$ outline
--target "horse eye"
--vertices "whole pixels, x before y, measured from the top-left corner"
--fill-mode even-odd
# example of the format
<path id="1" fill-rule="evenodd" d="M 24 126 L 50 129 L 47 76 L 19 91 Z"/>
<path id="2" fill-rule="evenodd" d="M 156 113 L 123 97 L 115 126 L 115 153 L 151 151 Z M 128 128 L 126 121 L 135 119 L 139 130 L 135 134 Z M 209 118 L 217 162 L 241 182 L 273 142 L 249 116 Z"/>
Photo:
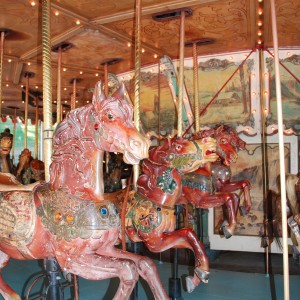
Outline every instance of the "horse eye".
<path id="1" fill-rule="evenodd" d="M 175 147 L 177 151 L 181 150 L 182 148 L 182 146 L 180 145 L 176 145 L 176 147 Z"/>
<path id="2" fill-rule="evenodd" d="M 223 139 L 221 140 L 222 144 L 226 144 L 227 142 L 227 140 L 225 139 Z"/>
<path id="3" fill-rule="evenodd" d="M 107 113 L 107 118 L 110 120 L 114 119 L 114 115 L 111 113 Z"/>

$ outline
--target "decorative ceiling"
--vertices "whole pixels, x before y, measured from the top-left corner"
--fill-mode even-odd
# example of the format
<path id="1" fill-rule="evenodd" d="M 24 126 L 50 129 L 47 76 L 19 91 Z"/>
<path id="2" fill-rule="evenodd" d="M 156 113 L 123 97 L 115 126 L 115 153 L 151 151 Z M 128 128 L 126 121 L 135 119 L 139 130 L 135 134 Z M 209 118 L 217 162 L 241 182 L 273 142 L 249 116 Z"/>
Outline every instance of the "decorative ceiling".
<path id="1" fill-rule="evenodd" d="M 55 50 L 61 44 L 70 45 L 62 53 L 62 102 L 69 106 L 73 90 L 72 79 L 77 78 L 77 105 L 82 105 L 91 99 L 91 89 L 99 79 L 103 79 L 105 62 L 110 73 L 122 73 L 134 68 L 135 0 L 71 0 L 49 0 L 51 4 L 51 45 Z M 197 46 L 198 55 L 202 55 L 232 52 L 256 48 L 260 44 L 272 49 L 272 33 L 269 0 L 189 0 L 185 1 L 173 0 L 142 0 L 141 35 L 142 51 L 141 66 L 157 63 L 161 56 L 166 55 L 176 60 L 179 56 L 180 17 L 163 20 L 154 20 L 153 16 L 164 14 L 168 16 L 176 15 L 173 10 L 184 9 L 189 12 L 185 19 L 185 42 L 210 39 L 214 42 Z M 24 114 L 24 89 L 27 71 L 35 74 L 29 79 L 29 89 L 32 96 L 42 95 L 42 6 L 39 1 L 25 0 L 0 0 L 0 29 L 8 33 L 4 37 L 2 80 L 2 114 L 13 114 L 16 106 L 18 115 Z M 279 46 L 287 48 L 300 47 L 300 0 L 275 0 Z M 52 90 L 53 104 L 55 105 L 56 96 L 58 52 L 52 51 Z M 185 57 L 192 57 L 192 47 L 185 47 Z M 35 113 L 35 103 L 29 103 L 29 113 Z"/>

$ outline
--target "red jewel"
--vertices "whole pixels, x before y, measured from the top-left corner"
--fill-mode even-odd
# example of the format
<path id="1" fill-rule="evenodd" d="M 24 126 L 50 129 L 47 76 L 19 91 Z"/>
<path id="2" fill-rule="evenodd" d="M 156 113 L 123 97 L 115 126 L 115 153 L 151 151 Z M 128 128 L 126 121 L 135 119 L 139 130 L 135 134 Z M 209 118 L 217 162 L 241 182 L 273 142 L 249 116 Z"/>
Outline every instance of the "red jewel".
<path id="1" fill-rule="evenodd" d="M 98 130 L 99 126 L 99 124 L 97 123 L 94 124 L 94 129 L 97 130 Z"/>

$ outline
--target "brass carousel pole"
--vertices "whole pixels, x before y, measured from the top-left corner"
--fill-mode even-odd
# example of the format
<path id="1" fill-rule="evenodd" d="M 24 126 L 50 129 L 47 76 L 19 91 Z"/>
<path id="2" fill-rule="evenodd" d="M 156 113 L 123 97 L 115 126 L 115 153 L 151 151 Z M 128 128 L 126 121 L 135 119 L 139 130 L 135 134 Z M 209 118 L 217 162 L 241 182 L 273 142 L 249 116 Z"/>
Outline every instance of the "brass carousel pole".
<path id="1" fill-rule="evenodd" d="M 45 180 L 50 181 L 49 166 L 50 168 L 52 149 L 53 138 L 52 115 L 52 91 L 51 68 L 51 47 L 50 24 L 50 0 L 42 0 L 42 33 L 43 67 L 43 114 L 44 118 L 43 131 L 43 136 L 45 172 Z"/>
<path id="2" fill-rule="evenodd" d="M 289 275 L 288 252 L 288 244 L 287 237 L 288 237 L 287 226 L 286 196 L 285 169 L 284 150 L 283 127 L 282 105 L 281 90 L 279 63 L 278 43 L 276 19 L 275 2 L 274 0 L 270 0 L 271 8 L 272 30 L 274 50 L 274 55 L 275 77 L 276 87 L 277 109 L 278 130 L 279 146 L 280 168 L 280 176 L 281 198 L 281 208 L 282 228 L 282 232 L 283 260 L 283 264 L 284 286 L 284 300 L 290 300 L 289 287 Z"/>
<path id="3" fill-rule="evenodd" d="M 34 153 L 34 158 L 37 159 L 38 159 L 38 154 L 39 146 L 38 148 L 39 142 L 38 130 L 39 126 L 39 99 L 40 98 L 36 97 L 36 102 L 35 119 L 35 136 Z"/>
<path id="4" fill-rule="evenodd" d="M 14 110 L 14 114 L 13 119 L 14 117 L 13 125 L 14 123 L 13 128 L 13 140 L 11 152 L 12 154 L 12 161 L 14 161 L 15 147 L 16 130 L 17 114 L 17 109 L 20 109 L 17 107 L 12 107 Z"/>
<path id="5" fill-rule="evenodd" d="M 107 98 L 108 95 L 108 63 L 104 63 L 104 91 Z M 109 160 L 109 156 L 110 156 L 109 152 L 106 152 L 105 155 L 105 170 L 107 175 L 109 172 L 108 164 Z"/>
<path id="6" fill-rule="evenodd" d="M 180 45 L 179 52 L 180 50 L 179 67 L 179 74 L 178 76 L 179 80 L 178 103 L 178 107 L 177 134 L 178 137 L 182 137 L 182 130 L 183 102 L 184 80 L 184 49 L 185 29 L 184 31 L 185 23 L 185 11 L 183 10 L 181 11 L 180 28 Z M 178 276 L 178 249 L 175 247 L 174 252 L 173 268 L 172 273 L 173 273 L 171 278 L 169 278 L 169 295 L 171 299 L 176 300 L 182 299 L 181 294 L 181 284 L 180 279 Z M 181 207 L 179 205 L 175 205 L 176 223 L 176 229 L 180 228 L 179 227 L 179 216 L 181 211 Z"/>
<path id="7" fill-rule="evenodd" d="M 263 164 L 263 200 L 265 204 L 264 207 L 265 220 L 264 221 L 264 237 L 263 235 L 262 245 L 265 250 L 265 272 L 268 277 L 269 273 L 269 252 L 270 248 L 269 247 L 270 243 L 269 236 L 269 207 L 267 199 L 268 187 L 268 181 L 267 177 L 268 173 L 267 168 L 267 158 L 266 137 L 265 133 L 266 129 L 266 112 L 265 110 L 266 106 L 266 102 L 264 98 L 264 54 L 263 49 L 259 49 L 259 58 L 260 80 L 260 93 L 261 127 L 262 158 Z"/>
<path id="8" fill-rule="evenodd" d="M 141 26 L 141 0 L 136 0 L 136 5 L 135 12 L 136 16 L 135 33 L 135 69 L 134 92 L 134 124 L 138 131 L 140 131 L 140 76 L 141 60 L 140 56 L 141 50 L 140 52 L 141 36 L 140 28 Z M 136 191 L 136 184 L 139 174 L 139 165 L 134 165 L 133 168 L 133 182 L 134 188 Z"/>
<path id="9" fill-rule="evenodd" d="M 195 127 L 195 131 L 197 134 L 200 130 L 200 109 L 199 96 L 198 75 L 198 67 L 197 46 L 197 42 L 193 42 L 192 44 L 193 60 L 193 78 L 194 98 L 194 109 Z M 197 230 L 199 237 L 200 241 L 203 242 L 203 228 L 202 209 L 200 208 L 195 208 L 196 219 L 198 220 L 197 225 Z"/>
<path id="10" fill-rule="evenodd" d="M 73 90 L 71 100 L 71 110 L 75 109 L 76 105 L 76 87 L 77 79 L 75 78 L 71 80 L 71 82 L 73 85 Z"/>
<path id="11" fill-rule="evenodd" d="M 57 123 L 60 123 L 62 119 L 61 116 L 62 116 L 61 109 L 62 111 L 61 100 L 61 87 L 62 69 L 62 48 L 60 45 L 58 48 L 58 57 L 57 76 L 57 100 L 56 105 L 57 109 L 56 119 L 57 117 Z"/>
<path id="12" fill-rule="evenodd" d="M 194 97 L 195 117 L 195 131 L 196 133 L 199 132 L 200 128 L 200 109 L 199 96 L 198 91 L 199 93 L 198 82 L 198 67 L 197 48 L 197 44 L 195 41 L 193 44 L 193 75 L 194 93 Z"/>
<path id="13" fill-rule="evenodd" d="M 27 138 L 28 136 L 28 110 L 29 92 L 29 79 L 33 77 L 34 75 L 34 73 L 30 72 L 26 72 L 25 74 L 26 82 L 25 99 L 25 117 L 24 138 L 24 149 L 28 148 Z"/>
<path id="14" fill-rule="evenodd" d="M 140 54 L 141 34 L 140 30 L 141 26 L 141 0 L 136 0 L 135 13 L 135 57 L 134 90 L 134 124 L 137 130 L 140 131 L 140 75 L 141 61 Z M 137 182 L 139 175 L 139 165 L 133 165 L 133 182 L 134 190 L 137 191 Z M 131 251 L 135 253 L 139 253 L 140 249 L 141 243 L 132 242 L 131 245 Z M 130 298 L 132 300 L 138 300 L 138 285 L 136 285 L 134 289 Z"/>

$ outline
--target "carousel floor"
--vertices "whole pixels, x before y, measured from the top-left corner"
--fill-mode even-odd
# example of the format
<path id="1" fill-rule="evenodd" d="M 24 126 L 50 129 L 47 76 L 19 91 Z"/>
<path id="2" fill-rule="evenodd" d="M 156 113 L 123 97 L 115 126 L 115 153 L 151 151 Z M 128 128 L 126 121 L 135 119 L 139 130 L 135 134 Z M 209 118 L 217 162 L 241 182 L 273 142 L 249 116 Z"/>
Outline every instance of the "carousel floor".
<path id="1" fill-rule="evenodd" d="M 211 262 L 212 267 L 209 284 L 202 284 L 196 288 L 194 292 L 189 294 L 182 288 L 181 294 L 183 299 L 190 300 L 202 299 L 209 300 L 269 300 L 279 300 L 283 299 L 282 257 L 278 255 L 271 256 L 271 269 L 273 273 L 268 276 L 265 275 L 263 263 L 264 259 L 264 255 L 260 253 L 227 252 L 219 253 L 218 257 Z M 37 261 L 21 261 L 11 260 L 9 264 L 3 271 L 3 278 L 19 293 L 24 297 L 25 296 L 29 285 L 35 277 L 42 272 L 41 262 Z M 116 290 L 118 283 L 117 279 L 98 281 L 91 281 L 79 278 L 79 300 L 111 300 Z M 290 258 L 289 262 L 291 274 L 289 277 L 291 299 L 299 299 L 300 291 L 300 263 Z M 165 288 L 168 290 L 168 284 L 172 266 L 169 262 L 163 262 L 155 260 Z M 145 282 L 140 281 L 138 287 L 138 300 L 145 300 L 154 299 Z M 178 272 L 180 277 L 185 275 L 191 272 L 191 266 L 180 264 Z M 73 299 L 70 295 L 70 291 L 67 287 L 65 290 L 65 299 Z M 33 289 L 32 297 L 29 298 L 33 300 L 35 289 Z"/>

